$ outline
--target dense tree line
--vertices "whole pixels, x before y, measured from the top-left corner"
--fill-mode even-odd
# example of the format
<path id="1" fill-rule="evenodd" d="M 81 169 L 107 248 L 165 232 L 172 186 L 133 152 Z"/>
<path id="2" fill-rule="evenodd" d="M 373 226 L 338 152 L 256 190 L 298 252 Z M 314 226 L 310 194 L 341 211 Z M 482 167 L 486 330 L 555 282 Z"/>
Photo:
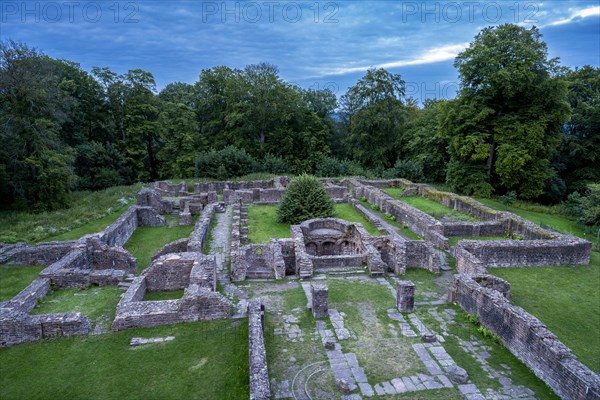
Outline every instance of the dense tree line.
<path id="1" fill-rule="evenodd" d="M 384 69 L 371 69 L 338 100 L 329 90 L 306 90 L 282 81 L 275 66 L 264 63 L 237 69 L 221 66 L 203 70 L 194 84 L 175 82 L 158 92 L 152 73 L 137 69 L 120 75 L 106 68 L 94 68 L 89 73 L 74 62 L 54 59 L 24 44 L 8 41 L 0 44 L 0 203 L 4 207 L 44 210 L 62 207 L 69 190 L 101 188 L 140 181 L 197 176 L 224 179 L 256 172 L 285 173 L 314 173 L 321 176 L 359 175 L 385 178 L 404 177 L 415 181 L 444 182 L 459 192 L 483 196 L 506 194 L 554 203 L 590 193 L 590 184 L 600 182 L 600 69 L 588 66 L 572 70 L 560 66 L 557 59 L 548 59 L 547 48 L 538 30 L 508 24 L 483 29 L 455 61 L 462 87 L 454 100 L 427 100 L 420 108 L 412 98 L 406 98 L 403 78 Z"/>

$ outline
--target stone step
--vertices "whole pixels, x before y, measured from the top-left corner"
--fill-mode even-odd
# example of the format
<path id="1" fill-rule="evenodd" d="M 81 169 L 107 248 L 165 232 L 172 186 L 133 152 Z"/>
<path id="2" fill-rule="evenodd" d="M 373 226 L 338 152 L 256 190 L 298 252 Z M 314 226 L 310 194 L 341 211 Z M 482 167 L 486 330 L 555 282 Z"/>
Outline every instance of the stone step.
<path id="1" fill-rule="evenodd" d="M 120 289 L 126 291 L 131 285 L 131 283 L 125 282 L 119 282 L 118 287 Z"/>

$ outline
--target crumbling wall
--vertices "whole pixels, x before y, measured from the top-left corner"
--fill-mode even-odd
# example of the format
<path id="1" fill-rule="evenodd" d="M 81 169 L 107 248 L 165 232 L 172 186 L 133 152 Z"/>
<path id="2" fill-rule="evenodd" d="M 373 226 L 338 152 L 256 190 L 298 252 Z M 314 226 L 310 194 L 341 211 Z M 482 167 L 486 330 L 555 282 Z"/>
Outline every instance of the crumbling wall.
<path id="1" fill-rule="evenodd" d="M 462 274 L 455 276 L 454 282 L 449 293 L 449 301 L 458 305 L 469 313 L 476 314 L 482 324 L 498 336 L 506 347 L 518 358 L 523 362 L 542 380 L 547 384 L 563 399 L 600 399 L 600 376 L 582 364 L 572 353 L 570 349 L 566 346 L 536 318 L 519 307 L 511 305 L 504 293 L 485 286 L 485 282 L 500 279 L 493 277 L 475 277 L 468 275 Z M 477 279 L 484 282 L 484 287 L 478 283 Z"/>
<path id="2" fill-rule="evenodd" d="M 146 291 L 169 291 L 182 289 L 188 286 L 190 282 L 190 275 L 197 253 L 172 253 L 163 256 L 154 261 L 150 267 L 143 272 L 146 279 Z"/>
<path id="3" fill-rule="evenodd" d="M 195 225 L 194 230 L 190 236 L 187 248 L 188 252 L 202 252 L 204 247 L 205 242 L 209 231 L 211 222 L 215 212 L 215 204 L 208 204 L 204 209 L 201 214 Z"/>
<path id="4" fill-rule="evenodd" d="M 4 246 L 0 251 L 0 264 L 28 265 L 33 266 L 47 266 L 57 261 L 70 252 L 76 241 L 67 241 L 63 242 L 45 242 L 39 243 L 31 247 L 25 243 L 18 243 L 11 245 Z"/>
<path id="5" fill-rule="evenodd" d="M 153 255 L 152 260 L 153 261 L 166 254 L 173 253 L 186 252 L 188 248 L 189 238 L 184 238 L 167 244 L 160 249 Z"/>
<path id="6" fill-rule="evenodd" d="M 494 267 L 573 265 L 588 264 L 590 260 L 591 248 L 591 243 L 579 238 L 565 236 L 561 239 L 547 240 L 514 240 L 492 241 L 475 241 L 465 240 L 458 243 L 455 249 L 455 256 L 457 260 L 457 270 L 462 273 L 469 273 L 474 270 L 481 270 L 481 268 Z"/>
<path id="7" fill-rule="evenodd" d="M 249 335 L 249 353 L 250 375 L 250 400 L 265 400 L 270 399 L 270 391 L 266 351 L 263 333 L 264 328 L 263 321 L 263 310 L 259 299 L 252 299 L 249 303 L 248 313 Z"/>

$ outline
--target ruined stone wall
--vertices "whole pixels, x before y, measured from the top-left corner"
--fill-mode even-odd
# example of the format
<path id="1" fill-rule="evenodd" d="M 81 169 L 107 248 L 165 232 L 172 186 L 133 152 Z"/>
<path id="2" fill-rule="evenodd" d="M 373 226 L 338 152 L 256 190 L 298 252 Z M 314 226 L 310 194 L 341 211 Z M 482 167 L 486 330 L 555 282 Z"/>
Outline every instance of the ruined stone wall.
<path id="1" fill-rule="evenodd" d="M 204 209 L 201 214 L 195 225 L 194 230 L 190 236 L 187 248 L 187 251 L 192 252 L 202 252 L 204 247 L 205 242 L 209 231 L 211 222 L 215 212 L 215 204 L 208 204 Z"/>
<path id="2" fill-rule="evenodd" d="M 252 299 L 249 304 L 248 313 L 249 335 L 249 353 L 250 375 L 250 400 L 266 400 L 270 399 L 270 391 L 266 351 L 263 333 L 263 313 L 259 299 Z"/>
<path id="3" fill-rule="evenodd" d="M 366 255 L 356 254 L 358 255 L 347 255 L 325 256 L 321 256 L 317 257 L 313 256 L 309 256 L 309 258 L 312 262 L 313 266 L 315 272 L 321 272 L 328 269 L 335 268 L 348 268 L 365 266 L 366 262 Z"/>
<path id="4" fill-rule="evenodd" d="M 184 238 L 167 244 L 157 251 L 152 257 L 152 261 L 154 261 L 160 257 L 166 254 L 173 253 L 186 252 L 188 248 L 189 238 Z"/>
<path id="5" fill-rule="evenodd" d="M 291 225 L 291 238 L 294 244 L 295 257 L 296 263 L 296 269 L 295 274 L 300 278 L 307 278 L 312 276 L 313 272 L 313 263 L 306 251 L 304 240 L 304 236 L 301 229 L 300 225 Z"/>
<path id="6" fill-rule="evenodd" d="M 216 270 L 217 266 L 215 256 L 202 255 L 198 257 L 191 270 L 189 280 L 191 285 L 197 285 L 201 287 L 215 292 L 217 288 Z"/>
<path id="7" fill-rule="evenodd" d="M 259 204 L 275 204 L 280 201 L 282 196 L 285 189 L 279 188 L 274 188 L 272 189 L 268 189 L 260 190 L 259 195 Z"/>
<path id="8" fill-rule="evenodd" d="M 167 194 L 174 196 L 184 195 L 187 194 L 187 182 L 182 182 L 178 184 L 171 184 L 165 181 L 154 182 L 154 188 Z"/>
<path id="9" fill-rule="evenodd" d="M 536 375 L 553 389 L 561 398 L 574 400 L 585 399 L 600 399 L 600 377 L 585 366 L 573 355 L 571 350 L 566 346 L 536 318 L 519 307 L 511 305 L 503 293 L 481 285 L 471 276 L 462 274 L 456 276 L 449 293 L 449 301 L 458 305 L 469 313 L 476 314 L 483 325 L 499 336 L 504 345 L 518 358 L 528 366 Z"/>
<path id="10" fill-rule="evenodd" d="M 202 320 L 225 319 L 231 317 L 232 304 L 229 300 L 219 293 L 202 287 L 198 285 L 193 284 L 185 289 L 185 293 L 180 302 L 177 312 L 180 319 L 186 322 L 193 322 Z"/>
<path id="11" fill-rule="evenodd" d="M 46 278 L 40 278 L 35 280 L 10 300 L 0 303 L 0 308 L 10 308 L 25 313 L 30 312 L 37 304 L 39 299 L 45 296 L 49 290 L 51 282 Z"/>
<path id="12" fill-rule="evenodd" d="M 573 237 L 565 237 L 564 239 L 546 240 L 515 240 L 493 241 L 472 241 L 468 240 L 460 241 L 455 249 L 455 256 L 457 260 L 457 271 L 466 273 L 475 270 L 481 272 L 481 268 L 494 267 L 533 266 L 572 265 L 589 264 L 592 243 Z"/>
<path id="13" fill-rule="evenodd" d="M 446 222 L 442 224 L 442 235 L 446 237 L 461 236 L 505 236 L 508 232 L 507 220 L 498 220 L 500 221 L 477 222 L 458 222 L 450 223 Z"/>
<path id="14" fill-rule="evenodd" d="M 285 268 L 285 275 L 295 275 L 296 271 L 295 249 L 293 240 L 289 239 L 271 239 L 278 242 L 280 246 Z"/>
<path id="15" fill-rule="evenodd" d="M 84 246 L 80 246 L 75 248 L 63 258 L 47 267 L 39 274 L 40 278 L 46 278 L 50 279 L 52 283 L 58 287 L 85 287 L 89 284 L 92 267 L 88 259 L 86 250 Z"/>
<path id="16" fill-rule="evenodd" d="M 66 241 L 64 242 L 45 242 L 30 246 L 25 243 L 18 243 L 11 245 L 4 246 L 0 251 L 0 264 L 28 265 L 33 266 L 47 266 L 57 261 L 70 252 L 76 241 Z"/>
<path id="17" fill-rule="evenodd" d="M 241 226 L 241 206 L 240 202 L 232 204 L 232 224 L 230 252 L 231 277 L 232 281 L 241 281 L 246 279 L 246 265 L 243 259 L 243 255 L 241 247 L 241 232 L 240 234 Z"/>
<path id="18" fill-rule="evenodd" d="M 197 253 L 173 253 L 160 257 L 147 269 L 143 273 L 146 278 L 146 291 L 166 291 L 183 289 L 189 285 L 190 281 L 190 275 Z"/>
<path id="19" fill-rule="evenodd" d="M 118 246 L 123 246 L 128 240 L 138 226 L 162 226 L 167 222 L 156 210 L 151 207 L 132 206 L 119 217 L 119 218 L 103 231 L 96 234 L 104 243 L 111 247 Z"/>
<path id="20" fill-rule="evenodd" d="M 245 190 L 274 188 L 275 186 L 275 180 L 242 181 L 238 182 L 229 181 L 213 182 L 198 182 L 194 184 L 194 193 L 209 192 L 216 192 L 222 195 L 225 189 L 236 190 Z"/>

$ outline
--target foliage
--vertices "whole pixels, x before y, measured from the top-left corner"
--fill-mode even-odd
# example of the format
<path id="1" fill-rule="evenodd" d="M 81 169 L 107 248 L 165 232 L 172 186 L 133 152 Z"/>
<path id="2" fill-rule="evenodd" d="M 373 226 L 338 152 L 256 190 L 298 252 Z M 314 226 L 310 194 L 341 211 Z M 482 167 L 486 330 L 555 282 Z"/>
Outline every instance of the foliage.
<path id="1" fill-rule="evenodd" d="M 393 168 L 384 171 L 383 178 L 386 179 L 403 178 L 415 182 L 421 182 L 424 180 L 423 167 L 419 162 L 412 160 L 397 160 Z"/>
<path id="2" fill-rule="evenodd" d="M 236 148 L 235 146 L 229 146 L 219 150 L 213 150 L 200 154 L 196 160 L 196 170 L 195 175 L 198 177 L 205 177 L 218 179 L 222 180 L 234 177 L 238 177 L 252 173 L 257 172 L 258 164 L 255 159 L 244 150 Z"/>
<path id="3" fill-rule="evenodd" d="M 297 224 L 310 219 L 317 218 L 325 218 L 334 216 L 334 202 L 318 179 L 312 175 L 303 174 L 293 179 L 285 190 L 280 203 L 277 209 L 277 221 L 282 223 Z"/>
<path id="4" fill-rule="evenodd" d="M 343 121 L 347 134 L 348 145 L 354 158 L 366 168 L 380 167 L 389 168 L 398 157 L 401 146 L 405 115 L 404 105 L 402 101 L 405 91 L 404 82 L 399 75 L 390 73 L 384 69 L 370 69 L 363 77 L 342 96 L 341 101 Z"/>
<path id="5" fill-rule="evenodd" d="M 506 24 L 496 27 L 484 28 L 467 49 L 458 55 L 454 62 L 461 78 L 461 90 L 459 96 L 443 122 L 443 130 L 450 138 L 450 160 L 446 180 L 456 189 L 467 193 L 489 196 L 493 190 L 499 191 L 514 190 L 523 198 L 536 198 L 543 193 L 545 183 L 557 173 L 551 167 L 551 157 L 560 142 L 560 132 L 568 117 L 567 82 L 559 75 L 558 60 L 547 58 L 547 48 L 537 28 L 526 29 L 513 24 Z"/>
<path id="6" fill-rule="evenodd" d="M 508 205 L 513 205 L 514 203 L 517 199 L 517 195 L 515 191 L 510 191 L 505 194 L 499 197 L 500 200 L 503 204 Z"/>
<path id="7" fill-rule="evenodd" d="M 316 175 L 322 177 L 333 177 L 356 176 L 365 176 L 366 172 L 359 163 L 345 159 L 341 160 L 334 157 L 324 156 L 316 166 Z"/>
<path id="8" fill-rule="evenodd" d="M 594 226 L 600 226 L 600 183 L 596 184 L 592 184 L 588 185 L 588 190 L 586 194 L 582 199 L 581 204 L 581 215 L 579 221 L 587 225 Z"/>
<path id="9" fill-rule="evenodd" d="M 261 165 L 260 169 L 264 172 L 274 174 L 285 174 L 289 172 L 287 162 L 281 157 L 275 156 L 271 154 L 266 154 L 263 159 Z"/>

